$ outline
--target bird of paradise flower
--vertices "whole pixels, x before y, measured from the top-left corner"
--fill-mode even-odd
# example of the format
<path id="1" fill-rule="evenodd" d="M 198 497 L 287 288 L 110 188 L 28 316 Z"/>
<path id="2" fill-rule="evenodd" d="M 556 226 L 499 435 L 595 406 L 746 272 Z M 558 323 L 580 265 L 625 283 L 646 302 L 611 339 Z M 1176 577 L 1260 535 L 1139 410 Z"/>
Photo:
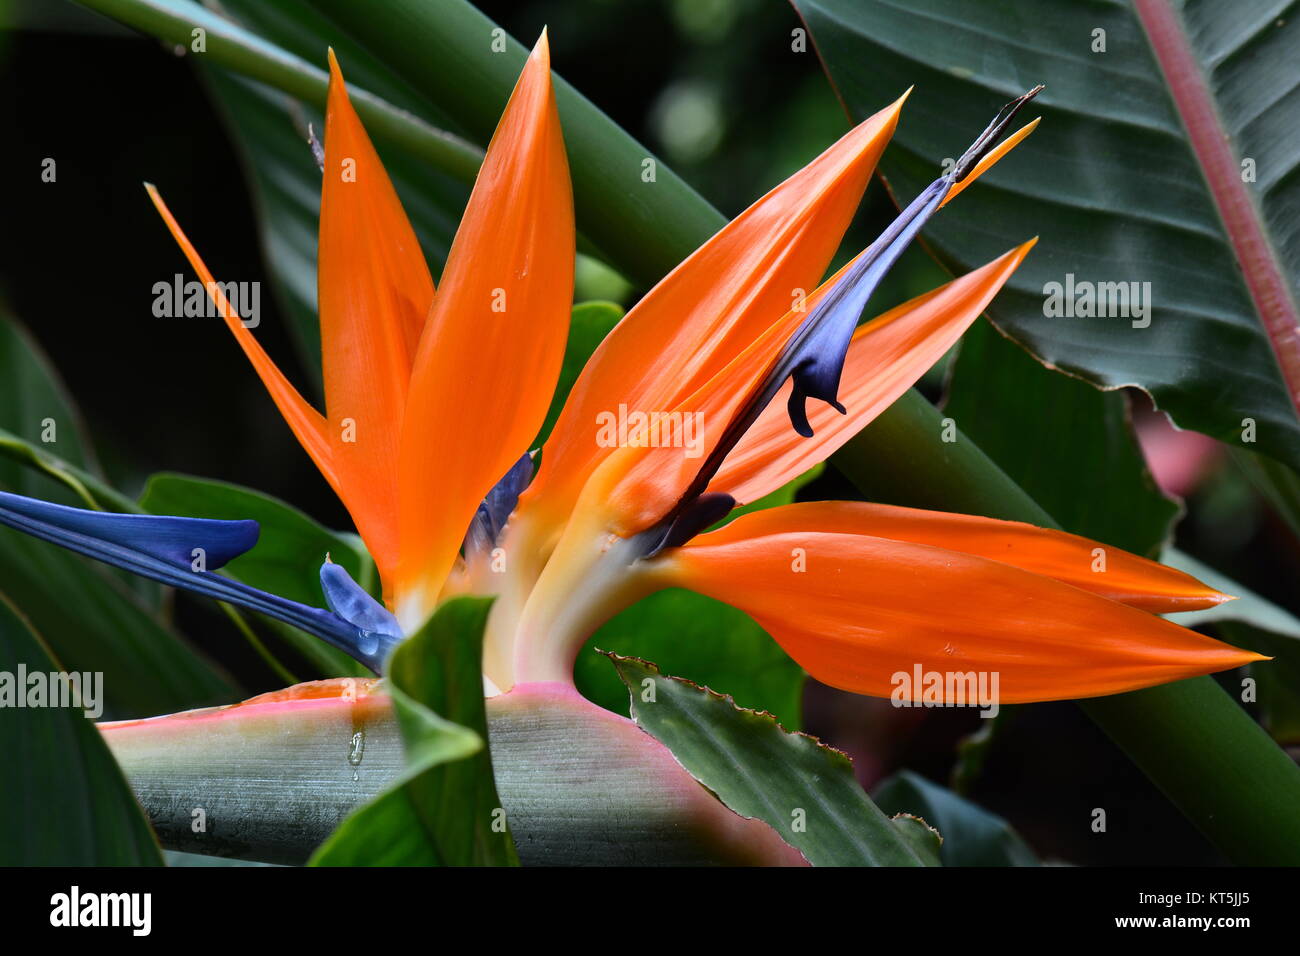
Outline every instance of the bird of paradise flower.
<path id="1" fill-rule="evenodd" d="M 255 545 L 256 522 L 101 514 L 0 494 L 0 522 L 152 578 L 278 617 L 331 642 L 379 674 L 387 654 L 449 598 L 463 594 L 495 595 L 485 638 L 483 682 L 497 709 L 554 705 L 595 710 L 572 690 L 572 663 L 591 631 L 618 611 L 661 587 L 686 587 L 747 611 L 817 680 L 855 693 L 891 697 L 896 673 L 961 670 L 997 673 L 1002 704 L 1111 694 L 1225 669 L 1261 658 L 1166 621 L 1158 614 L 1206 608 L 1230 598 L 1181 572 L 1110 547 L 1099 572 L 1094 541 L 1028 524 L 860 502 L 808 502 L 749 512 L 711 531 L 737 505 L 755 501 L 821 462 L 901 395 L 959 339 L 1031 250 L 1032 240 L 967 274 L 858 326 L 875 286 L 930 217 L 1033 130 L 1031 124 L 997 145 L 1012 118 L 1037 89 L 1009 103 L 953 166 L 927 187 L 869 247 L 819 286 L 900 115 L 905 96 L 865 121 L 723 228 L 642 298 L 592 354 L 539 453 L 528 451 L 547 414 L 564 354 L 573 290 L 575 233 L 570 183 L 544 33 L 522 72 L 483 162 L 436 291 L 412 226 L 351 104 L 333 52 L 326 116 L 318 266 L 325 414 L 312 409 L 274 364 L 229 303 L 154 187 L 148 192 L 294 434 L 348 509 L 381 575 L 382 604 L 327 560 L 320 573 L 328 610 L 308 607 L 209 572 Z M 691 454 L 634 426 L 615 446 L 596 438 L 598 421 L 616 409 L 694 417 L 704 428 Z M 319 682 L 218 712 L 239 719 L 255 708 L 355 694 L 355 684 Z M 207 557 L 201 572 L 190 561 L 196 547 Z"/>

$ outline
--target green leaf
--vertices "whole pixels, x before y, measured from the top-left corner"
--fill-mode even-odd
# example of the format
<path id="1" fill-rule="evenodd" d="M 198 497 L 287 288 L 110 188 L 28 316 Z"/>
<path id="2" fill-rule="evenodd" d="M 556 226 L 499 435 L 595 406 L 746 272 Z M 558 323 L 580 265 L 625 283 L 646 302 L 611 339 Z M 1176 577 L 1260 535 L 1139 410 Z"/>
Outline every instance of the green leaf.
<path id="1" fill-rule="evenodd" d="M 583 696 L 618 714 L 629 715 L 627 690 L 604 656 L 604 651 L 653 659 L 659 666 L 700 684 L 719 688 L 734 698 L 740 706 L 770 712 L 785 726 L 797 730 L 801 725 L 802 697 L 806 674 L 767 633 L 742 611 L 682 588 L 658 592 L 619 613 L 594 632 L 575 663 L 575 681 Z"/>
<path id="2" fill-rule="evenodd" d="M 1258 707 L 1261 721 L 1275 740 L 1288 747 L 1300 746 L 1300 642 L 1294 635 L 1285 636 L 1255 626 L 1244 620 L 1227 620 L 1219 623 L 1216 629 L 1219 637 L 1228 643 L 1271 656 L 1272 660 L 1257 662 L 1248 665 L 1247 671 L 1255 683 L 1253 698 Z M 1241 694 L 1247 694 L 1244 681 Z"/>
<path id="3" fill-rule="evenodd" d="M 1300 537 L 1300 474 L 1266 457 L 1239 449 L 1231 449 L 1231 458 L 1244 473 L 1255 488 L 1268 502 L 1286 523 L 1293 535 Z"/>
<path id="4" fill-rule="evenodd" d="M 399 645 L 388 662 L 388 682 L 405 746 L 407 769 L 396 785 L 350 816 L 312 858 L 312 865 L 517 865 L 518 860 L 495 786 L 487 741 L 487 725 L 481 673 L 481 645 L 490 599 L 460 598 L 444 603 L 422 630 Z"/>
<path id="5" fill-rule="evenodd" d="M 1300 21 L 1272 1 L 1084 4 L 1069 0 L 921 0 L 908 4 L 842 0 L 794 0 L 838 93 L 857 120 L 875 112 L 915 83 L 903 120 L 881 167 L 900 201 L 909 201 L 1009 98 L 1042 81 L 1048 88 L 1032 105 L 1044 121 L 1028 139 L 932 222 L 925 234 L 942 259 L 964 271 L 1037 234 L 1040 243 L 988 310 L 995 323 L 1046 363 L 1106 387 L 1135 384 L 1149 391 L 1179 424 L 1239 445 L 1245 418 L 1258 423 L 1257 449 L 1300 468 L 1300 420 L 1293 400 L 1300 374 L 1291 340 L 1297 324 L 1296 285 L 1300 267 L 1300 180 L 1294 130 L 1300 122 L 1300 98 L 1283 95 L 1300 81 L 1300 58 L 1294 56 Z M 1065 283 L 1071 273 L 1077 282 L 1150 282 L 1148 319 L 1046 316 L 1047 283 Z M 1094 49 L 1103 30 L 1105 53 Z"/>
<path id="6" fill-rule="evenodd" d="M 918 815 L 944 835 L 940 853 L 944 866 L 1036 866 L 1039 862 L 1033 852 L 1004 819 L 910 771 L 902 771 L 880 783 L 872 794 L 876 804 L 886 813 Z"/>
<path id="7" fill-rule="evenodd" d="M 251 585 L 301 603 L 322 606 L 323 599 L 318 573 L 327 556 L 342 567 L 361 585 L 373 591 L 377 574 L 373 562 L 355 537 L 328 530 L 291 505 L 264 493 L 225 482 L 172 473 L 159 473 L 150 477 L 140 499 L 141 508 L 150 513 L 214 519 L 250 519 L 258 521 L 261 531 L 256 547 L 226 564 L 225 570 Z"/>
<path id="8" fill-rule="evenodd" d="M 1184 571 L 1225 593 L 1232 595 L 1237 599 L 1208 609 L 1167 615 L 1168 619 L 1187 627 L 1214 625 L 1224 621 L 1237 620 L 1246 622 L 1254 626 L 1291 639 L 1300 645 L 1300 621 L 1289 612 L 1246 588 L 1238 582 L 1178 549 L 1168 548 L 1160 559 L 1166 564 Z"/>
<path id="9" fill-rule="evenodd" d="M 93 453 L 81 436 L 84 429 L 80 416 L 48 359 L 27 332 L 10 316 L 0 313 L 0 413 L 5 426 L 12 434 L 3 438 L 7 453 L 27 461 L 28 468 L 16 461 L 0 461 L 0 485 L 15 493 L 31 496 L 46 496 L 51 490 L 50 479 L 42 474 L 41 463 L 55 456 L 70 465 L 82 469 L 95 468 Z M 69 502 L 85 506 L 85 500 Z M 62 476 L 53 476 L 67 484 Z M 62 489 L 67 500 L 67 489 Z"/>
<path id="10" fill-rule="evenodd" d="M 856 781 L 849 758 L 803 734 L 786 732 L 770 715 L 739 709 L 732 700 L 683 680 L 663 676 L 652 663 L 610 655 L 631 696 L 633 720 L 671 750 L 680 763 L 736 813 L 768 823 L 814 865 L 920 866 L 927 854 L 918 848 L 914 834 L 898 828 L 874 805 Z"/>
<path id="11" fill-rule="evenodd" d="M 160 619 L 160 589 L 152 583 L 109 568 L 13 530 L 0 527 L 0 580 L 9 596 L 47 640 L 53 652 L 73 670 L 103 672 L 107 713 L 116 716 L 151 715 L 228 699 L 233 687 Z M 131 512 L 136 508 L 89 470 L 95 463 L 80 428 L 80 416 L 45 356 L 15 322 L 0 316 L 0 429 L 7 430 L 0 437 L 0 488 L 82 508 L 94 504 Z M 57 449 L 61 458 L 44 449 Z"/>
<path id="12" fill-rule="evenodd" d="M 17 469 L 10 472 L 8 487 L 16 489 L 28 484 L 39 486 L 42 493 L 29 495 L 52 501 L 71 491 L 72 498 L 67 503 L 80 507 L 131 512 L 138 510 L 134 501 L 118 492 L 96 475 L 75 466 L 4 429 L 0 429 L 0 455 L 27 472 L 23 479 L 16 476 L 24 473 Z M 51 479 L 64 487 L 59 488 L 36 481 L 42 476 Z"/>
<path id="13" fill-rule="evenodd" d="M 941 848 L 944 841 L 939 832 L 917 816 L 905 813 L 900 813 L 893 816 L 890 822 L 922 861 L 925 866 L 943 866 Z"/>
<path id="14" fill-rule="evenodd" d="M 1274 660 L 1252 663 L 1247 669 L 1256 682 L 1255 697 L 1264 724 L 1275 739 L 1286 745 L 1300 744 L 1300 619 L 1223 574 L 1176 549 L 1168 549 L 1163 558 L 1164 563 L 1179 568 L 1237 599 L 1207 610 L 1168 615 L 1170 619 L 1185 626 L 1211 626 L 1221 639 L 1231 644 L 1271 656 Z"/>
<path id="15" fill-rule="evenodd" d="M 986 322 L 979 322 L 964 335 L 952 373 L 944 412 L 1064 527 L 1075 533 L 1149 557 L 1157 557 L 1171 533 L 1180 508 L 1156 488 L 1132 431 L 1126 398 L 1120 393 L 1099 391 L 1083 382 L 1045 368 Z"/>
<path id="16" fill-rule="evenodd" d="M 593 352 L 624 315 L 623 307 L 611 302 L 594 301 L 576 304 L 571 311 L 570 328 L 561 370 L 547 416 L 533 447 L 540 447 L 552 430 L 562 410 L 569 393 Z"/>
<path id="17" fill-rule="evenodd" d="M 162 865 L 162 856 L 140 808 L 100 734 L 77 706 L 50 706 L 50 697 L 40 706 L 30 706 L 34 675 L 41 676 L 41 686 L 50 687 L 50 675 L 65 670 L 19 612 L 0 594 L 0 704 L 5 710 L 0 725 L 0 748 L 11 768 L 0 794 L 0 866 L 107 866 Z M 85 708 L 97 703 L 94 691 L 80 697 Z"/>
<path id="18" fill-rule="evenodd" d="M 325 606 L 318 573 L 327 555 L 346 569 L 356 582 L 373 591 L 378 578 L 373 562 L 355 537 L 328 530 L 297 509 L 273 497 L 233 484 L 164 472 L 151 477 L 141 497 L 140 506 L 149 513 L 225 519 L 253 519 L 259 522 L 261 534 L 254 549 L 228 563 L 222 571 L 252 586 L 312 606 Z M 368 676 L 369 672 L 345 654 L 296 629 L 278 622 L 268 622 L 272 628 L 327 676 Z"/>

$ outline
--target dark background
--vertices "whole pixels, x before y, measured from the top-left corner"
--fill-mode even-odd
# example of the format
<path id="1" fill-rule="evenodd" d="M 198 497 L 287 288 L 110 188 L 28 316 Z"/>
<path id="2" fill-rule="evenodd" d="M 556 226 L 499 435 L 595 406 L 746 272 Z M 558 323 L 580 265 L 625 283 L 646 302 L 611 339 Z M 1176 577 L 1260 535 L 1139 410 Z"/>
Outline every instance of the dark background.
<path id="1" fill-rule="evenodd" d="M 0 32 L 1 181 L 6 185 L 0 234 L 0 306 L 24 323 L 48 351 L 87 419 L 88 432 L 113 483 L 134 495 L 153 471 L 176 470 L 243 484 L 288 500 L 329 525 L 348 528 L 350 520 L 291 436 L 220 320 L 154 318 L 152 284 L 188 268 L 145 196 L 141 182 L 157 180 L 216 274 L 263 280 L 263 320 L 256 335 L 293 381 L 306 381 L 270 296 L 242 168 L 187 59 L 60 0 L 0 5 L 0 22 L 23 27 Z M 782 0 L 535 0 L 478 4 L 526 45 L 549 23 L 555 67 L 615 120 L 648 144 L 718 207 L 732 216 L 847 130 L 848 123 L 813 55 L 790 52 L 790 32 L 799 21 Z M 1074 863 L 1207 863 L 1220 859 L 1115 747 L 1071 703 L 1025 707 L 1008 723 L 972 793 L 982 804 L 1010 818 L 1041 855 Z M 853 754 L 867 783 L 904 765 L 946 783 L 958 741 L 982 724 L 971 713 L 896 710 L 883 703 L 809 686 L 807 729 Z M 1297 604 L 1276 555 L 1295 546 L 1237 473 L 1223 467 L 1208 475 L 1192 499 L 1179 544 L 1282 604 Z M 278 683 L 208 607 L 182 600 L 178 610 L 183 628 L 251 687 L 269 690 Z M 883 297 L 900 300 L 940 282 L 943 274 L 917 250 L 902 265 Z M 875 186 L 846 245 L 860 249 L 894 210 Z M 1093 806 L 1112 807 L 1107 834 L 1093 834 L 1089 826 Z M 41 182 L 41 161 L 57 161 L 57 183 Z M 838 478 L 829 474 L 810 494 L 834 495 Z M 926 380 L 927 394 L 938 399 L 938 375 Z"/>

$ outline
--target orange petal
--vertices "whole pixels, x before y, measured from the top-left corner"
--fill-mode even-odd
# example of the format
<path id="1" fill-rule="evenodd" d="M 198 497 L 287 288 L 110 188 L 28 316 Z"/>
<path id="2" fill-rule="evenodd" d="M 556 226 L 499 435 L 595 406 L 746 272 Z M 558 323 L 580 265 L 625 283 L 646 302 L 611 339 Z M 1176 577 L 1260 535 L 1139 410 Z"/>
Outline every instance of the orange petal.
<path id="1" fill-rule="evenodd" d="M 404 423 L 399 472 L 400 510 L 403 530 L 399 576 L 399 614 L 407 625 L 418 625 L 432 607 L 479 502 L 527 448 L 545 418 L 564 354 L 573 286 L 575 245 L 571 186 L 551 80 L 547 40 L 544 32 L 524 69 L 489 148 L 450 253 L 416 357 Z"/>
<path id="2" fill-rule="evenodd" d="M 588 475 L 609 452 L 594 442 L 596 416 L 621 406 L 645 412 L 671 410 L 721 371 L 821 279 L 855 211 L 877 161 L 894 130 L 904 97 L 863 123 L 728 224 L 649 292 L 599 346 L 577 381 L 544 450 L 540 472 L 528 494 L 559 515 L 566 515 Z M 646 202 L 653 202 L 653 184 L 646 184 Z"/>
<path id="3" fill-rule="evenodd" d="M 337 464 L 346 461 L 359 486 L 343 498 L 383 573 L 395 571 L 397 556 L 397 451 L 415 348 L 434 297 L 434 286 L 419 243 L 386 172 L 350 102 L 338 64 L 331 49 L 318 255 L 319 308 L 326 410 Z"/>
<path id="4" fill-rule="evenodd" d="M 267 389 L 284 419 L 327 480 L 339 491 L 341 479 L 334 466 L 331 446 L 324 418 L 301 397 L 262 348 L 228 302 L 205 264 L 152 184 L 146 184 L 146 189 L 157 210 L 184 254 L 200 278 L 220 313 Z"/>
<path id="5" fill-rule="evenodd" d="M 848 412 L 843 415 L 825 403 L 814 403 L 808 415 L 815 434 L 806 440 L 794 431 L 785 407 L 791 387 L 788 382 L 725 460 L 708 490 L 728 493 L 744 504 L 768 494 L 827 458 L 911 387 L 960 337 L 967 327 L 980 315 L 1036 242 L 1031 240 L 990 263 L 898 307 L 859 327 L 849 348 L 841 382 L 840 400 Z M 809 310 L 837 278 L 830 278 L 808 301 Z"/>
<path id="6" fill-rule="evenodd" d="M 940 205 L 940 209 L 953 199 L 1008 153 L 1034 130 L 1042 118 L 1038 117 L 1010 136 L 982 158 L 970 172 L 958 183 L 954 184 Z"/>
<path id="7" fill-rule="evenodd" d="M 861 535 L 797 530 L 798 513 L 780 508 L 748 515 L 663 557 L 665 584 L 685 586 L 745 610 L 818 680 L 854 692 L 889 698 L 902 684 L 898 675 L 971 673 L 996 676 L 996 700 L 1003 704 L 1107 695 L 1223 670 L 1261 658 L 1127 606 L 1009 564 L 934 546 Z"/>
<path id="8" fill-rule="evenodd" d="M 711 544 L 723 544 L 796 528 L 804 532 L 864 535 L 933 546 L 987 558 L 1067 583 L 1105 598 L 1150 612 L 1162 614 L 1206 609 L 1232 599 L 1180 570 L 1083 537 L 1020 522 L 862 502 L 821 501 L 801 503 L 749 514 L 707 536 Z"/>

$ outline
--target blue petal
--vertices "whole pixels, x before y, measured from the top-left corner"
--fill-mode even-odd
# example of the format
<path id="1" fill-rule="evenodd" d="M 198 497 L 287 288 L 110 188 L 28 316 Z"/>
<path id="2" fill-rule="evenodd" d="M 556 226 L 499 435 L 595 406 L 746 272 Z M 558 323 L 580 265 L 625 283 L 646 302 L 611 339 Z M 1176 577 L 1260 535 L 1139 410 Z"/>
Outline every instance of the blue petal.
<path id="1" fill-rule="evenodd" d="M 528 485 L 533 475 L 533 462 L 530 454 L 525 453 L 496 484 L 478 507 L 465 538 L 465 551 L 467 556 L 490 551 L 495 544 L 509 517 L 516 507 L 519 496 Z"/>
<path id="2" fill-rule="evenodd" d="M 929 185 L 900 215 L 821 299 L 786 345 L 768 379 L 768 387 L 757 392 L 764 408 L 787 378 L 794 378 L 788 408 L 793 428 L 805 438 L 814 435 L 807 417 L 805 404 L 808 397 L 819 398 L 844 414 L 847 410 L 837 400 L 839 384 L 849 345 L 859 320 L 878 285 L 942 202 L 953 183 L 944 177 Z"/>
<path id="3" fill-rule="evenodd" d="M 84 555 L 158 581 L 259 612 L 295 626 L 322 639 L 379 673 L 392 642 L 388 635 L 365 631 L 335 613 L 295 602 L 211 572 L 252 547 L 260 532 L 256 521 L 231 521 L 163 516 L 113 514 L 66 507 L 0 491 L 0 523 Z M 195 549 L 203 548 L 203 561 L 197 561 Z"/>
<path id="4" fill-rule="evenodd" d="M 390 648 L 402 640 L 404 635 L 394 615 L 355 582 L 343 566 L 327 560 L 320 570 L 320 580 L 327 604 L 336 615 L 353 625 L 363 634 L 372 636 Z"/>
<path id="5" fill-rule="evenodd" d="M 205 567 L 216 570 L 256 545 L 261 530 L 255 520 L 221 520 L 163 516 L 118 514 L 92 511 L 58 505 L 18 495 L 0 492 L 0 508 L 18 518 L 60 529 L 68 533 L 103 539 L 188 568 L 196 558 L 195 549 L 201 549 Z"/>

